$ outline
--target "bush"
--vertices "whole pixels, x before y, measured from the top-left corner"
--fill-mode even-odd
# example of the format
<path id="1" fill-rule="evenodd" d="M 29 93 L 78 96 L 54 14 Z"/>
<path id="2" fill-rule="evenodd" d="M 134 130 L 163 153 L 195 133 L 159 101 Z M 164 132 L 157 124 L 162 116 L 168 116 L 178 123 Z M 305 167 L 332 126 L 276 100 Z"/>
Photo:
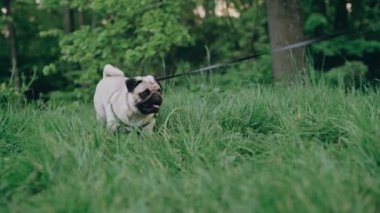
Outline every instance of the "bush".
<path id="1" fill-rule="evenodd" d="M 365 81 L 365 77 L 368 71 L 367 67 L 364 63 L 360 61 L 356 61 L 350 62 L 347 61 L 345 64 L 339 67 L 331 69 L 325 76 L 326 81 L 334 85 L 338 86 L 351 87 L 357 87 L 355 88 L 362 86 Z"/>

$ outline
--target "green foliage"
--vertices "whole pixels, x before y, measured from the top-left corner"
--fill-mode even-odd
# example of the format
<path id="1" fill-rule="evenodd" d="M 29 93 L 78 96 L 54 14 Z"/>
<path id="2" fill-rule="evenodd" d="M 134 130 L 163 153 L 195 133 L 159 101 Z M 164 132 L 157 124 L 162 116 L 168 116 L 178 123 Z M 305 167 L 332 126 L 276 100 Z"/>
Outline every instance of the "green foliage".
<path id="1" fill-rule="evenodd" d="M 136 75 L 142 72 L 159 72 L 156 70 L 152 70 L 152 61 L 160 60 L 176 47 L 186 45 L 191 40 L 186 28 L 180 23 L 181 12 L 180 8 L 184 4 L 177 1 L 167 2 L 163 4 L 158 4 L 153 1 L 142 4 L 141 1 L 130 1 L 126 2 L 114 1 L 93 1 L 90 6 L 94 13 L 98 14 L 102 18 L 101 25 L 94 27 L 85 26 L 71 34 L 64 35 L 60 41 L 61 53 L 61 60 L 67 62 L 79 65 L 80 77 L 76 82 L 83 85 L 93 84 L 99 79 L 100 71 L 106 63 L 110 63 L 125 69 L 128 75 Z M 152 7 L 148 8 L 142 5 L 155 5 L 158 7 Z M 139 64 L 143 70 L 135 69 Z"/>
<path id="2" fill-rule="evenodd" d="M 334 56 L 338 55 L 347 54 L 353 56 L 360 56 L 364 54 L 365 53 L 372 53 L 376 52 L 380 50 L 380 42 L 372 40 L 369 41 L 362 38 L 360 39 L 355 39 L 351 41 L 350 40 L 350 45 L 347 45 L 346 40 L 348 38 L 338 38 L 334 40 L 334 41 L 317 44 L 314 49 L 318 52 L 322 52 L 327 56 Z"/>
<path id="3" fill-rule="evenodd" d="M 191 41 L 190 36 L 187 31 L 187 28 L 179 23 L 179 18 L 182 11 L 178 8 L 182 5 L 177 2 L 167 8 L 159 9 L 155 9 L 144 13 L 140 21 L 137 25 L 142 26 L 135 30 L 136 34 L 135 41 L 136 47 L 133 49 L 129 49 L 126 55 L 126 59 L 131 58 L 131 62 L 142 61 L 140 60 L 148 61 L 153 59 L 156 57 L 163 57 L 167 55 L 173 46 L 182 46 Z M 163 21 L 156 21 L 161 20 Z"/>
<path id="4" fill-rule="evenodd" d="M 19 96 L 19 95 L 16 91 L 13 86 L 8 84 L 10 83 L 4 82 L 0 84 L 0 103 L 7 102 L 11 102 L 9 101 L 13 99 L 17 96 Z"/>
<path id="5" fill-rule="evenodd" d="M 205 44 L 210 50 L 212 59 L 217 60 L 224 60 L 249 54 L 260 52 L 269 49 L 267 32 L 266 28 L 267 20 L 265 12 L 265 5 L 261 3 L 243 3 L 234 5 L 237 10 L 240 14 L 239 18 L 224 16 L 221 17 L 216 15 L 213 11 L 215 6 L 214 1 L 210 4 L 204 3 L 206 14 L 205 18 L 200 20 L 198 24 L 193 29 L 193 34 L 195 38 L 197 46 L 201 46 L 204 52 Z M 202 60 L 206 60 L 204 56 Z"/>
<path id="6" fill-rule="evenodd" d="M 21 101 L 24 101 L 25 96 L 24 98 L 23 94 L 28 91 L 30 90 L 31 86 L 38 76 L 36 75 L 37 71 L 35 69 L 33 76 L 32 75 L 30 79 L 25 79 L 27 78 L 23 75 L 21 79 L 20 91 L 16 90 L 14 86 L 11 81 L 7 82 L 4 82 L 0 83 L 0 108 L 3 104 L 10 103 L 21 103 Z"/>
<path id="7" fill-rule="evenodd" d="M 369 90 L 365 95 L 359 91 L 349 91 L 321 86 L 293 87 L 256 86 L 252 87 L 213 90 L 204 89 L 194 92 L 184 89 L 165 89 L 165 102 L 158 118 L 157 132 L 151 136 L 140 137 L 135 134 L 112 134 L 96 123 L 91 105 L 83 104 L 75 106 L 62 105 L 53 101 L 47 104 L 34 104 L 23 107 L 12 105 L 0 108 L 0 212 L 7 212 L 85 212 L 235 212 L 249 212 L 253 210 L 260 212 L 376 212 L 379 205 L 380 172 L 379 167 L 380 151 L 380 108 L 379 91 Z"/>
<path id="8" fill-rule="evenodd" d="M 9 82 L 11 75 L 11 64 L 9 34 L 5 28 L 5 24 L 12 23 L 15 29 L 16 35 L 16 49 L 18 66 L 24 85 L 22 92 L 31 94 L 34 92 L 30 91 L 41 87 L 51 89 L 56 85 L 54 81 L 44 81 L 42 70 L 46 65 L 54 62 L 58 59 L 59 49 L 57 39 L 50 37 L 39 37 L 40 32 L 48 29 L 57 28 L 57 24 L 61 21 L 59 14 L 54 11 L 45 11 L 38 7 L 35 1 L 12 1 L 11 7 L 12 13 L 12 17 L 6 17 L 1 11 L 0 18 L 2 20 L 8 19 L 5 23 L 4 21 L 2 27 L 0 23 L 0 32 L 2 33 L 0 36 L 0 83 Z M 7 88 L 8 94 L 13 94 L 12 85 L 7 84 Z M 60 80 L 60 78 L 56 78 L 56 82 Z M 32 82 L 31 86 L 28 82 Z M 25 85 L 30 85 L 26 87 Z"/>
<path id="9" fill-rule="evenodd" d="M 332 69 L 325 75 L 327 81 L 334 85 L 341 85 L 347 87 L 357 87 L 362 86 L 363 83 L 368 70 L 367 66 L 360 61 L 354 61 L 352 62 L 347 62 L 342 66 Z"/>
<path id="10" fill-rule="evenodd" d="M 203 20 L 197 20 L 191 8 L 195 8 L 195 2 L 186 2 L 174 1 L 158 2 L 150 1 L 146 2 L 138 1 L 121 2 L 117 1 L 93 1 L 85 7 L 85 11 L 90 11 L 97 21 L 95 24 L 84 26 L 70 34 L 64 34 L 56 30 L 49 30 L 41 33 L 42 36 L 55 36 L 59 38 L 61 53 L 60 59 L 54 67 L 51 63 L 43 69 L 44 73 L 52 73 L 61 68 L 70 70 L 61 73 L 69 79 L 74 79 L 75 84 L 81 86 L 77 90 L 80 97 L 88 100 L 92 93 L 95 82 L 99 80 L 102 68 L 108 63 L 114 64 L 124 70 L 130 76 L 146 73 L 161 75 L 165 75 L 175 72 L 187 71 L 194 67 L 208 63 L 224 60 L 233 57 L 237 57 L 267 48 L 266 23 L 263 5 L 248 5 L 241 8 L 242 16 L 238 19 L 227 17 L 218 17 L 211 12 Z M 50 5 L 46 2 L 45 7 L 57 7 L 56 1 L 52 1 Z M 257 77 L 268 74 L 254 73 L 258 81 L 268 81 Z M 206 10 L 211 11 L 215 4 L 205 4 Z M 207 61 L 207 55 L 204 47 L 209 48 L 210 61 Z M 69 5 L 74 8 L 78 8 L 72 1 Z M 186 70 L 183 69 L 183 64 L 187 64 Z M 251 16 L 255 16 L 255 21 L 251 20 Z M 243 66 L 245 70 L 248 66 Z"/>
<path id="11" fill-rule="evenodd" d="M 324 30 L 328 25 L 328 21 L 324 15 L 319 13 L 312 13 L 309 17 L 308 15 L 306 22 L 305 20 L 305 24 L 304 28 L 306 32 L 311 34 L 316 32 L 317 31 L 319 32 Z"/>
<path id="12" fill-rule="evenodd" d="M 373 1 L 362 1 L 358 0 L 352 1 L 330 1 L 308 0 L 302 0 L 303 6 L 302 8 L 306 17 L 303 19 L 305 20 L 304 27 L 307 37 L 312 37 L 331 34 L 345 31 L 355 33 L 354 36 L 350 36 L 350 35 L 318 44 L 313 45 L 314 53 L 318 54 L 315 58 L 322 57 L 320 55 L 333 57 L 343 55 L 346 57 L 354 56 L 355 57 L 378 52 L 380 51 L 380 42 L 375 35 L 380 31 L 380 25 L 377 20 L 380 18 L 380 4 Z M 350 3 L 352 11 L 351 12 L 346 9 L 346 3 Z"/>
<path id="13" fill-rule="evenodd" d="M 76 0 L 67 1 L 63 0 L 22 1 L 15 0 L 11 4 L 13 13 L 10 18 L 0 14 L 0 26 L 3 35 L 0 39 L 0 46 L 8 48 L 0 48 L 0 81 L 8 81 L 10 76 L 10 64 L 9 43 L 6 37 L 5 25 L 11 22 L 15 24 L 19 69 L 28 81 L 37 69 L 37 80 L 32 84 L 33 94 L 43 93 L 44 95 L 57 90 L 76 94 L 76 99 L 90 100 L 96 81 L 100 80 L 102 68 L 108 63 L 113 64 L 125 71 L 128 76 L 147 74 L 155 74 L 160 76 L 183 72 L 211 64 L 268 50 L 269 46 L 265 2 L 261 0 L 254 1 L 246 0 L 228 0 L 227 5 L 239 11 L 240 17 L 220 16 L 215 13 L 216 0 L 192 0 L 188 1 L 168 0 L 163 1 L 145 0 L 128 0 L 124 1 L 112 0 L 94 0 L 90 1 Z M 372 0 L 352 0 L 352 12 L 348 12 L 343 1 L 300 0 L 304 23 L 305 38 L 311 38 L 346 30 L 351 30 L 359 33 L 310 46 L 310 53 L 317 69 L 328 70 L 344 65 L 345 61 L 362 61 L 368 68 L 368 79 L 379 78 L 377 57 L 380 51 L 380 43 L 378 39 L 380 12 L 380 3 Z M 271 63 L 267 56 L 256 63 L 247 63 L 225 69 L 233 70 L 232 74 L 222 71 L 224 76 L 213 76 L 222 84 L 239 81 L 271 82 Z M 64 33 L 64 8 L 71 8 L 74 29 L 73 33 Z M 193 12 L 199 6 L 204 8 L 205 16 L 201 17 Z M 175 80 L 180 84 L 186 80 Z"/>

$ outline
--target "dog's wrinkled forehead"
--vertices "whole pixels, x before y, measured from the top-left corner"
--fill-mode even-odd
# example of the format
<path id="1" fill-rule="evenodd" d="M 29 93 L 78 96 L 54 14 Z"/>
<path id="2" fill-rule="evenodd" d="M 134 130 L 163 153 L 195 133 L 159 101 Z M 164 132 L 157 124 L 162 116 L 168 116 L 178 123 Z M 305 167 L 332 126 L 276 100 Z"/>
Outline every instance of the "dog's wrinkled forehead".
<path id="1" fill-rule="evenodd" d="M 139 76 L 129 79 L 126 81 L 127 87 L 129 92 L 138 93 L 145 91 L 147 89 L 149 89 L 151 91 L 156 91 L 161 90 L 161 86 L 157 80 L 152 76 L 150 75 L 146 75 L 148 76 Z"/>
<path id="2" fill-rule="evenodd" d="M 136 77 L 137 80 L 141 79 L 140 80 L 143 82 L 137 86 L 135 90 L 137 91 L 135 92 L 141 92 L 145 90 L 145 89 L 149 89 L 151 91 L 156 91 L 161 89 L 160 85 L 158 83 L 154 77 L 150 75 L 146 76 L 140 77 Z"/>

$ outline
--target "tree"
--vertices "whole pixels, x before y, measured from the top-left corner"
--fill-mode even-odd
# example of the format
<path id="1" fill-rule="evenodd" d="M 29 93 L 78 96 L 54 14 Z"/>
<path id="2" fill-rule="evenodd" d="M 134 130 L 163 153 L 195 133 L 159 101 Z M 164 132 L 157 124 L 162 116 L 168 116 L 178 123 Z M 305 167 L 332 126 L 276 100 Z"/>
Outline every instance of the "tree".
<path id="1" fill-rule="evenodd" d="M 309 0 L 301 0 L 302 15 L 304 13 L 304 24 L 305 36 L 310 37 L 315 37 L 332 34 L 345 31 L 355 32 L 332 40 L 312 45 L 309 51 L 316 69 L 328 72 L 332 71 L 336 72 L 337 68 L 341 67 L 341 71 L 345 71 L 347 66 L 347 62 L 352 61 L 361 61 L 364 65 L 368 67 L 368 73 L 365 77 L 371 80 L 380 78 L 380 61 L 376 59 L 380 58 L 380 43 L 379 39 L 380 21 L 380 2 L 371 0 L 337 0 L 331 1 Z"/>
<path id="2" fill-rule="evenodd" d="M 70 33 L 74 31 L 74 13 L 73 9 L 71 9 L 67 2 L 63 6 L 64 24 L 64 29 L 65 33 Z"/>
<path id="3" fill-rule="evenodd" d="M 80 75 L 76 79 L 76 83 L 84 89 L 89 88 L 98 81 L 100 72 L 105 64 L 109 63 L 128 71 L 129 76 L 147 73 L 158 73 L 160 69 L 161 60 L 164 60 L 172 52 L 174 48 L 184 46 L 191 42 L 191 38 L 185 25 L 181 21 L 186 4 L 175 0 L 160 2 L 152 0 L 148 2 L 142 2 L 139 0 L 131 0 L 127 2 L 112 0 L 105 1 L 95 0 L 85 8 L 70 2 L 71 6 L 82 10 L 87 9 L 99 17 L 100 22 L 92 26 L 84 26 L 69 34 L 63 35 L 60 39 L 61 56 L 60 61 L 74 66 L 73 70 Z"/>
<path id="4" fill-rule="evenodd" d="M 266 2 L 267 5 L 268 21 L 270 41 L 272 49 L 278 48 L 290 44 L 301 41 L 303 38 L 303 34 L 301 24 L 300 6 L 298 0 L 272 0 Z M 279 80 L 286 79 L 290 81 L 295 81 L 298 74 L 304 70 L 305 64 L 303 60 L 304 54 L 303 48 L 298 48 L 293 50 L 280 52 L 272 54 L 273 76 L 275 80 Z"/>
<path id="5" fill-rule="evenodd" d="M 19 92 L 21 91 L 20 74 L 18 67 L 17 60 L 16 31 L 14 25 L 13 18 L 12 20 L 11 0 L 3 0 L 3 7 L 4 5 L 3 11 L 8 19 L 7 18 L 8 23 L 7 24 L 8 38 L 10 47 L 11 69 L 12 77 L 11 79 L 14 85 L 16 91 Z"/>

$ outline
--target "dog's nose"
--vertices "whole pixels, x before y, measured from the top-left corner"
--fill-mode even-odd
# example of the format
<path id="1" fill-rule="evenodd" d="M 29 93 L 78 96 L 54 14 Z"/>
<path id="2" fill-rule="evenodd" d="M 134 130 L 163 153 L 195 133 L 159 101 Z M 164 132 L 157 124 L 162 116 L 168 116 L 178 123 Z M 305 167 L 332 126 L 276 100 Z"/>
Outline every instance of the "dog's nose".
<path id="1" fill-rule="evenodd" d="M 152 94 L 151 98 L 152 104 L 157 105 L 161 105 L 162 103 L 162 98 L 160 94 L 156 93 Z"/>

